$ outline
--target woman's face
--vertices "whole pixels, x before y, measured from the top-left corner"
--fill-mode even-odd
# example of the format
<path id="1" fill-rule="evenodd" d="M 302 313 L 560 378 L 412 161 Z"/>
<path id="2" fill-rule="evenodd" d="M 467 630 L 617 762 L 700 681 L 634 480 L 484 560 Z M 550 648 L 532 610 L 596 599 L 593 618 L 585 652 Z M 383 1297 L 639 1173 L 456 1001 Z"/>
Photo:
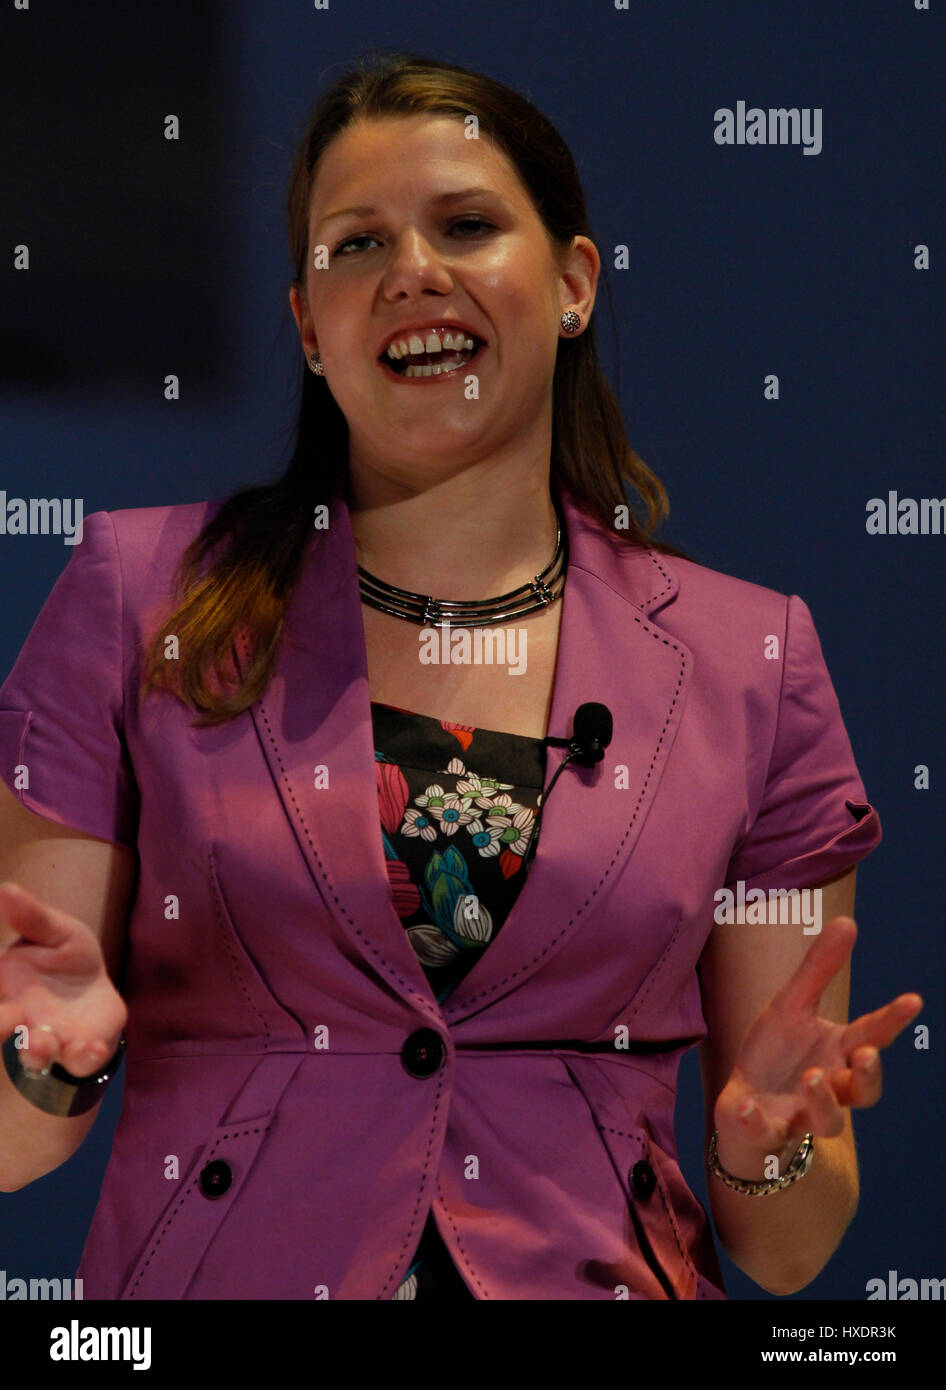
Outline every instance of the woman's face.
<path id="1" fill-rule="evenodd" d="M 350 459 L 412 484 L 428 484 L 492 453 L 548 449 L 551 429 L 552 383 L 562 311 L 575 307 L 586 323 L 592 309 L 600 261 L 592 242 L 580 236 L 560 263 L 527 194 L 506 157 L 486 138 L 466 139 L 464 123 L 451 117 L 417 117 L 365 121 L 339 135 L 324 153 L 310 203 L 309 259 L 304 296 L 293 286 L 291 302 L 306 353 L 320 352 L 328 385 L 350 427 Z M 455 371 L 416 377 L 401 375 L 379 360 L 391 339 L 409 341 L 413 333 L 429 348 L 428 329 L 461 324 L 481 347 Z M 327 248 L 327 268 L 314 268 L 317 247 Z M 446 366 L 449 350 L 424 360 Z"/>

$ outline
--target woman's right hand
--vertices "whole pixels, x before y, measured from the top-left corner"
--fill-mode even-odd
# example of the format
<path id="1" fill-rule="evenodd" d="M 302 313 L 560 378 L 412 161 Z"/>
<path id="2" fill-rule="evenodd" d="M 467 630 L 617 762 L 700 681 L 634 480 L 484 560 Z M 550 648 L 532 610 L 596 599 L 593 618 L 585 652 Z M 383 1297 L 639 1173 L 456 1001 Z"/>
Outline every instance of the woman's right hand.
<path id="1" fill-rule="evenodd" d="M 19 1025 L 28 1027 L 28 1045 L 18 1053 L 24 1066 L 37 1071 L 56 1061 L 74 1076 L 87 1076 L 99 1070 L 115 1053 L 127 1020 L 127 1007 L 109 977 L 99 939 L 82 921 L 56 908 L 49 907 L 14 881 L 0 883 L 0 1038 L 7 1038 Z"/>

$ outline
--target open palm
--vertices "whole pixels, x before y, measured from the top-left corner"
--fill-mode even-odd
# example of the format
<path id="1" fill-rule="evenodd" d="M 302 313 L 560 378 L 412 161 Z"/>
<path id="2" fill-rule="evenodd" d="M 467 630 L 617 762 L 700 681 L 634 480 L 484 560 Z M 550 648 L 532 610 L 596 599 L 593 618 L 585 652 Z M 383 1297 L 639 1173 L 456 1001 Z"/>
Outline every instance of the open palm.
<path id="1" fill-rule="evenodd" d="M 924 1007 L 918 993 L 901 994 L 879 1009 L 844 1024 L 821 1017 L 817 1011 L 823 992 L 851 953 L 858 932 L 853 918 L 835 916 L 815 939 L 797 970 L 755 1019 L 743 1038 L 728 1082 L 716 1101 L 714 1119 L 717 1129 L 744 1144 L 748 1142 L 775 1150 L 785 1145 L 788 1135 L 797 1131 L 828 1137 L 840 1134 L 844 1123 L 843 1108 L 874 1105 L 882 1093 L 882 1071 L 879 1054 Z"/>
<path id="2" fill-rule="evenodd" d="M 108 976 L 98 937 L 79 919 L 47 905 L 16 882 L 0 883 L 0 1038 L 23 1026 L 28 1030 L 28 1046 L 21 1049 L 20 1060 L 29 1070 L 38 1071 L 56 1059 L 74 1075 L 90 1075 L 111 1056 L 127 1018 L 127 1008 Z"/>

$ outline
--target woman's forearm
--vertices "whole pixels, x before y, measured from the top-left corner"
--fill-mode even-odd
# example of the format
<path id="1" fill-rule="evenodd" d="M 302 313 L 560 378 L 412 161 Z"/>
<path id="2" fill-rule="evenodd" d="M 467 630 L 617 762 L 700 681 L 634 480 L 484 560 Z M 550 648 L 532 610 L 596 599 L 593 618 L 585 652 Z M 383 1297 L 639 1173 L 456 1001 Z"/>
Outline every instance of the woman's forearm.
<path id="1" fill-rule="evenodd" d="M 732 1261 L 766 1291 L 783 1296 L 800 1291 L 816 1277 L 838 1246 L 859 1204 L 859 1185 L 852 1133 L 843 1133 L 836 1137 L 815 1139 L 811 1164 L 806 1174 L 785 1188 L 763 1196 L 740 1194 L 708 1172 L 707 1179 L 711 1211 L 721 1243 Z M 753 1180 L 763 1180 L 765 1156 L 743 1145 L 726 1141 L 721 1135 L 718 1144 L 718 1163 L 732 1175 Z M 784 1172 L 803 1135 L 797 1135 L 780 1156 L 780 1171 Z"/>

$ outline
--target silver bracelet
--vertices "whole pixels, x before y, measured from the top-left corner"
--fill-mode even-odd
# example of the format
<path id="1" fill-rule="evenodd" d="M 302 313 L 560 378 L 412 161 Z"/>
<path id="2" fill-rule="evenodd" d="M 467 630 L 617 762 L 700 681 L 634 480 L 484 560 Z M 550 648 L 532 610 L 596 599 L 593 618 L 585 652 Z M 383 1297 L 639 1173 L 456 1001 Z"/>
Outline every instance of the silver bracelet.
<path id="1" fill-rule="evenodd" d="M 121 1039 L 114 1055 L 104 1067 L 89 1076 L 75 1077 L 55 1061 L 38 1073 L 27 1069 L 21 1061 L 14 1032 L 3 1042 L 2 1050 L 5 1069 L 16 1090 L 35 1107 L 55 1116 L 70 1118 L 86 1112 L 98 1103 L 120 1066 L 124 1054 L 125 1038 Z"/>
<path id="2" fill-rule="evenodd" d="M 724 1169 L 719 1162 L 717 1155 L 718 1130 L 715 1130 L 710 1143 L 708 1157 L 708 1165 L 711 1172 L 726 1185 L 739 1192 L 748 1195 L 765 1195 L 782 1189 L 805 1175 L 811 1164 L 813 1153 L 813 1135 L 810 1131 L 805 1135 L 784 1173 L 780 1177 L 761 1181 L 752 1181 L 735 1177 Z"/>

